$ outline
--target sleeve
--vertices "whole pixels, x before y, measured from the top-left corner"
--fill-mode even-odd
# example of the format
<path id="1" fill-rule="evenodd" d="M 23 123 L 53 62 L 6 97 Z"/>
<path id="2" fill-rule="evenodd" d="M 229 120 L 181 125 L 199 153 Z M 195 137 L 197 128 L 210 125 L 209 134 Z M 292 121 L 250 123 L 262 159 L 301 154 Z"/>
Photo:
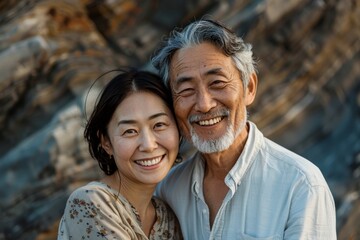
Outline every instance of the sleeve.
<path id="1" fill-rule="evenodd" d="M 119 210 L 119 204 L 116 204 L 112 195 L 99 189 L 90 190 L 80 188 L 73 193 L 69 198 L 59 227 L 58 240 L 63 239 L 133 239 L 137 237 L 131 223 L 133 222 L 129 214 L 124 211 Z"/>
<path id="2" fill-rule="evenodd" d="M 333 197 L 328 187 L 323 185 L 315 186 L 310 186 L 305 184 L 295 196 L 291 206 L 289 217 L 284 235 L 284 239 L 288 240 L 293 239 L 305 239 L 328 240 L 336 239 L 336 213 Z"/>

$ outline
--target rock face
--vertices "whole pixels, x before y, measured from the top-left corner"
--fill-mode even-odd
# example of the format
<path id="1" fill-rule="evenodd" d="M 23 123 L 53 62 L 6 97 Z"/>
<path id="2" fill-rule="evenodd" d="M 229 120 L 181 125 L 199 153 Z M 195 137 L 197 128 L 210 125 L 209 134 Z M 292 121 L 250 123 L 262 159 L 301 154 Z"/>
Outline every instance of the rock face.
<path id="1" fill-rule="evenodd" d="M 0 224 L 0 239 L 55 239 L 58 221 L 62 214 L 66 199 L 73 189 L 100 176 L 96 162 L 90 158 L 83 136 L 83 126 L 97 92 L 105 80 L 100 80 L 89 90 L 90 86 L 99 75 L 109 70 L 128 65 L 149 68 L 148 60 L 163 36 L 176 26 L 180 27 L 192 20 L 208 15 L 225 23 L 252 44 L 258 64 L 259 89 L 256 101 L 250 109 L 250 119 L 258 124 L 266 136 L 313 161 L 323 172 L 336 199 L 339 239 L 360 239 L 360 234 L 357 225 L 359 221 L 360 159 L 360 64 L 360 7 L 357 0 L 299 0 L 217 1 L 213 0 L 171 1 L 149 1 L 41 0 L 0 1 Z"/>

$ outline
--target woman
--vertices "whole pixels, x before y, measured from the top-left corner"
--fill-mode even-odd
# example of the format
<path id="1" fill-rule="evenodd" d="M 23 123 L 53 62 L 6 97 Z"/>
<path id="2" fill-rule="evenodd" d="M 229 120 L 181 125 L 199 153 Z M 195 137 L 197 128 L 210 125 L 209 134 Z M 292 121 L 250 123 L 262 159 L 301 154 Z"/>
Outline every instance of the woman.
<path id="1" fill-rule="evenodd" d="M 174 163 L 178 153 L 179 134 L 173 113 L 172 99 L 159 77 L 149 72 L 132 70 L 122 72 L 111 80 L 104 89 L 86 126 L 84 135 L 88 142 L 91 155 L 97 160 L 101 169 L 107 175 L 100 181 L 95 181 L 74 191 L 69 198 L 59 228 L 58 239 L 181 239 L 181 232 L 176 217 L 167 205 L 153 196 L 156 185 L 164 178 Z"/>

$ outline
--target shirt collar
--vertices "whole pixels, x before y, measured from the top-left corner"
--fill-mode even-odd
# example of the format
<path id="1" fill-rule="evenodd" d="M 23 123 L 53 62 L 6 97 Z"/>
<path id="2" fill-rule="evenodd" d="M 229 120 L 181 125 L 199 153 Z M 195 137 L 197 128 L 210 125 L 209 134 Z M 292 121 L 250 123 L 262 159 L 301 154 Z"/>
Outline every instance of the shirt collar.
<path id="1" fill-rule="evenodd" d="M 192 177 L 192 188 L 193 194 L 194 194 L 198 197 L 202 195 L 202 186 L 204 175 L 205 164 L 200 152 L 195 152 L 197 153 L 193 156 L 194 164 L 194 171 Z"/>
<path id="2" fill-rule="evenodd" d="M 237 161 L 225 179 L 225 183 L 231 188 L 232 186 L 235 187 L 240 184 L 243 177 L 246 173 L 254 161 L 264 141 L 263 134 L 259 131 L 254 123 L 248 121 L 249 128 L 249 132 L 248 137 L 243 150 Z"/>

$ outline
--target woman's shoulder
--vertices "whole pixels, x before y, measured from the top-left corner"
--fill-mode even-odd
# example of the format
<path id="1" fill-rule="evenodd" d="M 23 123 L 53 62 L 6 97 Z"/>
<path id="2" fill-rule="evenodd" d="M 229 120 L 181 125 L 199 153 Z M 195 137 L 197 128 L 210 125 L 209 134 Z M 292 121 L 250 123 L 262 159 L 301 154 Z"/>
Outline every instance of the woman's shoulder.
<path id="1" fill-rule="evenodd" d="M 80 186 L 74 190 L 71 194 L 72 195 L 80 195 L 93 192 L 106 190 L 110 188 L 105 184 L 101 182 L 97 181 L 93 181 L 86 184 L 87 185 Z"/>
<path id="2" fill-rule="evenodd" d="M 168 217 L 173 217 L 174 214 L 172 210 L 168 204 L 164 201 L 156 196 L 153 196 L 152 199 L 152 201 L 157 213 L 157 215 L 160 215 Z"/>
<path id="3" fill-rule="evenodd" d="M 162 200 L 154 196 L 153 196 L 152 200 L 156 210 L 157 220 L 153 227 L 153 231 L 154 237 L 150 239 L 182 239 L 181 234 L 181 230 L 180 225 L 176 216 L 172 209 Z"/>
<path id="4" fill-rule="evenodd" d="M 167 208 L 168 206 L 163 200 L 156 196 L 152 196 L 152 200 L 153 204 L 155 207 L 156 208 L 161 207 L 165 207 Z"/>
<path id="5" fill-rule="evenodd" d="M 113 198 L 116 194 L 110 187 L 105 184 L 101 182 L 95 181 L 94 181 L 87 184 L 76 189 L 71 193 L 69 197 L 68 202 L 71 201 L 84 204 L 85 201 L 95 202 L 98 201 L 102 201 Z"/>

